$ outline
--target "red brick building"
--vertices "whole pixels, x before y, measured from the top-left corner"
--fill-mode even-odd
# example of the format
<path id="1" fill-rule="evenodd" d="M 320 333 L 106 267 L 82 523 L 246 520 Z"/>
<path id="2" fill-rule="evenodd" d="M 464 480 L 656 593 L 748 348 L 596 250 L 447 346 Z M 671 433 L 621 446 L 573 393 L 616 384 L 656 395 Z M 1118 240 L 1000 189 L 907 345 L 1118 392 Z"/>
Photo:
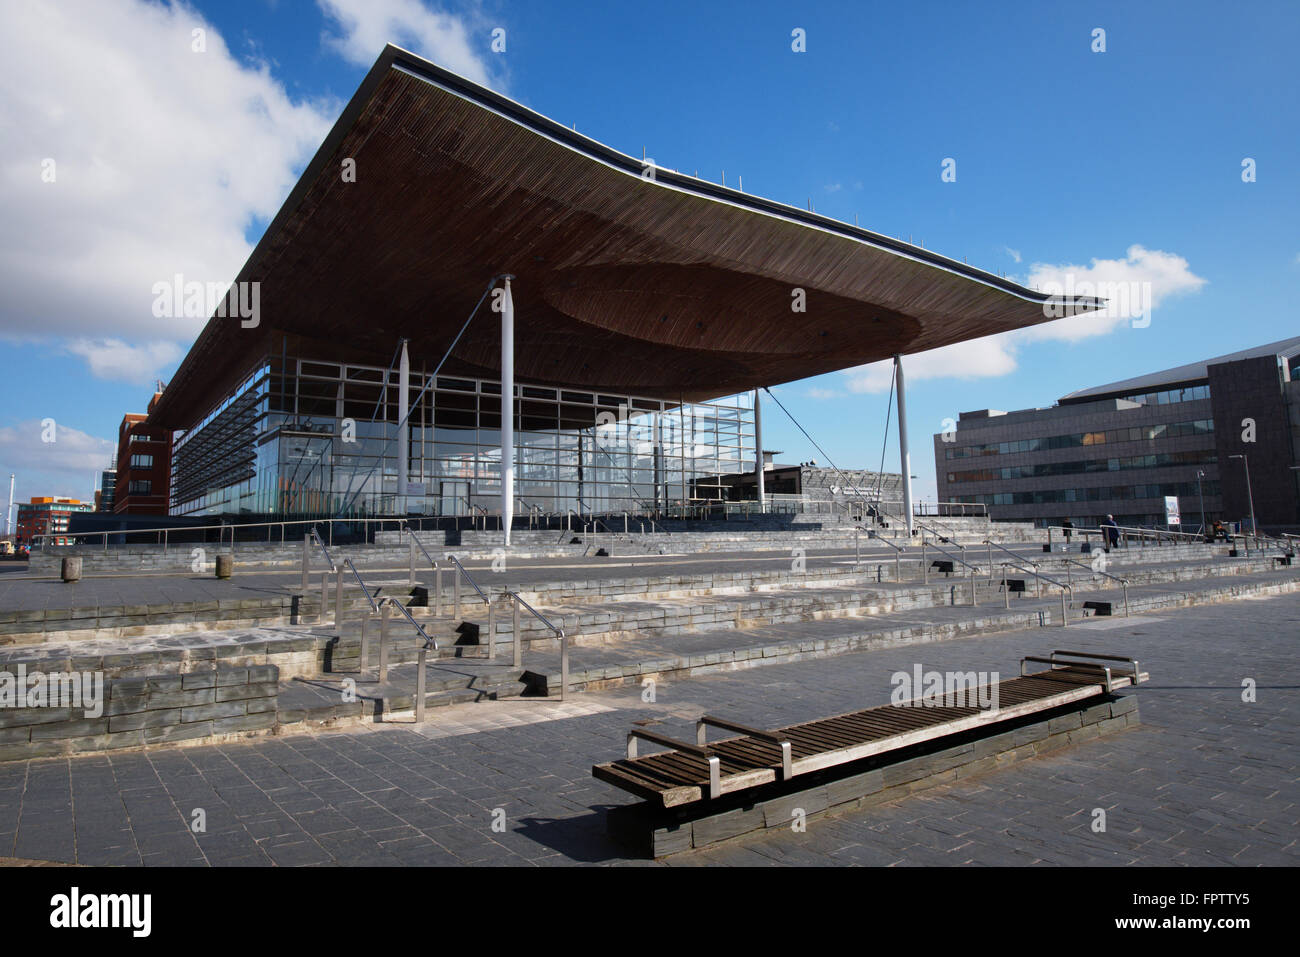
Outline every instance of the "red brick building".
<path id="1" fill-rule="evenodd" d="M 146 414 L 126 414 L 119 428 L 118 455 L 113 510 L 114 514 L 168 514 L 171 468 L 172 432 L 146 425 L 148 417 L 161 397 L 164 388 L 161 384 L 151 400 Z"/>
<path id="2" fill-rule="evenodd" d="M 30 544 L 37 535 L 56 535 L 67 530 L 72 513 L 93 511 L 93 505 L 75 499 L 52 497 L 33 497 L 29 503 L 17 503 L 16 533 L 18 542 Z M 70 544 L 72 539 L 58 538 L 51 543 L 57 545 Z"/>

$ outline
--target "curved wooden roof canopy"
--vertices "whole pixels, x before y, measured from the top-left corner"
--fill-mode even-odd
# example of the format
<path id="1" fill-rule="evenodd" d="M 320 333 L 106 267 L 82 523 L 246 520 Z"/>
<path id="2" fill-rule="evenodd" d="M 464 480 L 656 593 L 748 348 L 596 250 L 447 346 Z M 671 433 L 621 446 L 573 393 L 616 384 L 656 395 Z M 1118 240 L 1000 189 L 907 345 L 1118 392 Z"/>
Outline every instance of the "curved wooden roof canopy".
<path id="1" fill-rule="evenodd" d="M 648 181 L 643 164 L 392 45 L 376 62 L 237 277 L 260 282 L 260 325 L 246 330 L 237 318 L 211 318 L 161 398 L 150 420 L 167 428 L 189 428 L 219 401 L 260 356 L 279 353 L 283 335 L 299 340 L 303 354 L 386 366 L 400 337 L 408 337 L 414 362 L 437 363 L 494 274 L 515 274 L 517 382 L 700 401 L 1044 322 L 1043 293 L 892 238 L 661 168 Z M 492 378 L 499 376 L 499 320 L 484 307 L 443 371 Z M 1066 316 L 1099 307 L 1100 299 L 1067 302 Z M 345 158 L 355 159 L 356 181 L 346 183 L 340 171 Z M 793 289 L 806 290 L 806 312 L 792 312 Z"/>

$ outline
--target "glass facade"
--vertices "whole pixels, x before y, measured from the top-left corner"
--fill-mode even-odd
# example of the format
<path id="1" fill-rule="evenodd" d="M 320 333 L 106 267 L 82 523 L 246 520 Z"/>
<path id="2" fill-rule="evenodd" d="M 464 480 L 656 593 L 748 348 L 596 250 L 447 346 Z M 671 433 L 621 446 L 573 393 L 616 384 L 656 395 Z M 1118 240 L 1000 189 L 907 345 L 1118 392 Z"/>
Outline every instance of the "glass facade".
<path id="1" fill-rule="evenodd" d="M 440 375 L 436 381 L 413 369 L 410 379 L 409 460 L 407 487 L 399 486 L 398 438 L 398 375 L 396 369 L 275 356 L 262 361 L 233 392 L 192 429 L 175 437 L 171 510 L 176 515 L 271 514 L 298 516 L 405 514 L 460 517 L 478 511 L 499 515 L 501 486 L 500 382 Z M 683 405 L 649 398 L 515 384 L 515 512 L 643 513 L 728 494 L 719 477 L 754 468 L 753 397 L 743 394 L 706 403 Z"/>
<path id="2" fill-rule="evenodd" d="M 1211 418 L 1154 425 L 1078 433 L 985 444 L 976 444 L 945 449 L 945 458 L 949 460 L 975 456 L 1024 453 L 1057 449 L 1086 447 L 1124 442 L 1148 441 L 1182 436 L 1205 435 L 1213 433 L 1214 424 Z"/>

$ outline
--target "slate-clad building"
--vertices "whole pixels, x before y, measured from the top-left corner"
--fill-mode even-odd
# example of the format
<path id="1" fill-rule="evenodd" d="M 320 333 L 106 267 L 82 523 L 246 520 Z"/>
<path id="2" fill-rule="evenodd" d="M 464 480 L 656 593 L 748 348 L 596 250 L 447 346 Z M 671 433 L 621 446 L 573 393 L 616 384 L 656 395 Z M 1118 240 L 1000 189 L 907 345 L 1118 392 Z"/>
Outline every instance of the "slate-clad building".
<path id="1" fill-rule="evenodd" d="M 933 436 L 940 500 L 986 503 L 993 518 L 1057 525 L 1066 518 L 1088 527 L 1112 513 L 1120 524 L 1164 526 L 1166 496 L 1177 496 L 1184 529 L 1199 527 L 1203 499 L 1206 520 L 1249 521 L 1252 499 L 1260 527 L 1290 528 L 1300 524 L 1300 498 L 1297 488 L 1300 442 L 1300 372 L 1300 336 L 1223 356 L 1071 393 L 1050 408 L 1005 412 L 990 410 L 962 413 L 954 431 Z"/>
<path id="2" fill-rule="evenodd" d="M 1057 298 L 910 243 L 623 154 L 412 54 L 390 46 L 378 58 L 150 413 L 147 428 L 175 432 L 169 508 L 173 515 L 497 515 L 508 533 L 516 514 L 663 510 L 720 494 L 716 476 L 755 470 L 761 434 L 757 389 L 1014 329 L 1097 309 L 1101 301 L 1088 297 Z"/>

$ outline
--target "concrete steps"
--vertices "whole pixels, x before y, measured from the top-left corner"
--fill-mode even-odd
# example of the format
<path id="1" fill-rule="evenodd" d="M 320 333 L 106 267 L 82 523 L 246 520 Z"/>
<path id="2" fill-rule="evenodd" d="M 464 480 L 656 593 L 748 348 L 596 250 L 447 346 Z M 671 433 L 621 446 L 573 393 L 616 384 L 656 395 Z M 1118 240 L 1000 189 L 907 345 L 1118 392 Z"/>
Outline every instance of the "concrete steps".
<path id="1" fill-rule="evenodd" d="M 1000 606 L 952 606 L 908 610 L 877 616 L 868 621 L 841 619 L 701 633 L 669 640 L 644 639 L 605 646 L 580 647 L 570 652 L 570 691 L 585 691 L 691 677 L 704 674 L 838 655 L 869 648 L 950 640 L 983 634 L 1051 627 L 1061 635 L 1063 643 L 1073 628 L 1089 629 L 1102 620 L 1140 624 L 1142 614 L 1171 608 L 1300 591 L 1300 575 L 1256 573 L 1235 580 L 1180 587 L 1176 584 L 1140 586 L 1129 590 L 1130 617 L 1122 616 L 1122 596 L 1118 590 L 1096 592 L 1089 600 L 1111 602 L 1116 615 L 1099 615 L 1078 602 L 1067 607 L 1068 625 L 1062 629 L 1059 600 L 1023 601 L 1008 610 Z M 556 694 L 559 672 L 558 654 L 534 650 L 526 660 L 525 679 L 537 694 Z"/>

